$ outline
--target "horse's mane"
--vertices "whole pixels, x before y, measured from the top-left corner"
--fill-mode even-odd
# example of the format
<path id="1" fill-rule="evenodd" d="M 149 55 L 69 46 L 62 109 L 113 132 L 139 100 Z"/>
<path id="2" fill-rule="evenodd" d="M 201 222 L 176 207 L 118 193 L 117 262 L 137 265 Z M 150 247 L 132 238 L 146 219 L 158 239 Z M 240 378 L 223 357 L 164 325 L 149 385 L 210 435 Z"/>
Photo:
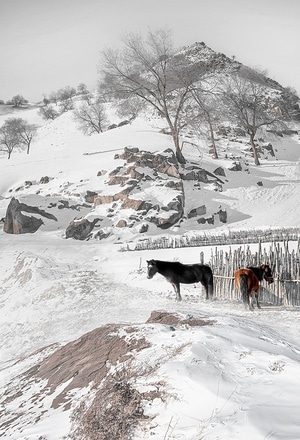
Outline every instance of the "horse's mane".
<path id="1" fill-rule="evenodd" d="M 179 262 L 175 261 L 175 262 L 170 261 L 154 260 L 156 263 L 158 268 L 165 268 L 170 266 L 174 267 L 174 266 L 179 268 L 183 266 L 183 264 Z"/>
<path id="2" fill-rule="evenodd" d="M 246 268 L 248 268 L 248 269 L 252 270 L 260 282 L 261 280 L 262 282 L 263 275 L 263 271 L 260 265 L 259 267 L 250 266 Z"/>

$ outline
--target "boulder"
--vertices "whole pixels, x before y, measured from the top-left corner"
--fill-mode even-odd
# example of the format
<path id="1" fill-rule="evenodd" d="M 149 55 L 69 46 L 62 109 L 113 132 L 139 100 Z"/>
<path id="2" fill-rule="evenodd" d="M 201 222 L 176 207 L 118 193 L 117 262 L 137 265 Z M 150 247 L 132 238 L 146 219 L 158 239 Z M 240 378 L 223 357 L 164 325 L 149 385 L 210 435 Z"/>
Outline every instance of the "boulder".
<path id="1" fill-rule="evenodd" d="M 45 211 L 38 208 L 39 207 L 30 206 L 24 203 L 20 203 L 18 200 L 13 197 L 10 202 L 7 209 L 3 228 L 4 232 L 11 234 L 16 234 L 33 233 L 37 231 L 43 223 L 44 223 L 42 219 L 31 216 L 27 216 L 22 213 L 23 212 L 35 213 L 43 217 L 53 220 L 57 221 L 57 219 L 54 215 L 50 214 Z"/>
<path id="2" fill-rule="evenodd" d="M 240 162 L 239 161 L 235 161 L 230 168 L 227 168 L 231 171 L 242 171 L 242 167 Z"/>
<path id="3" fill-rule="evenodd" d="M 84 218 L 80 218 L 82 219 L 74 219 L 69 225 L 66 230 L 66 238 L 73 238 L 79 240 L 86 240 L 94 228 L 95 224 L 97 223 L 99 219 L 95 219 L 91 222 Z"/>
<path id="4" fill-rule="evenodd" d="M 50 179 L 48 176 L 43 176 L 42 178 L 41 176 L 40 183 L 41 184 L 45 184 L 49 183 Z"/>
<path id="5" fill-rule="evenodd" d="M 117 222 L 116 227 L 121 228 L 127 227 L 128 224 L 127 223 L 125 219 L 121 219 Z"/>
<path id="6" fill-rule="evenodd" d="M 225 223 L 227 223 L 227 213 L 226 209 L 224 210 L 220 209 L 218 213 L 219 215 L 220 222 Z"/>
<path id="7" fill-rule="evenodd" d="M 198 167 L 191 166 L 186 168 L 186 173 L 182 175 L 182 179 L 185 180 L 192 180 L 205 183 L 209 182 L 207 172 L 205 169 Z"/>
<path id="8" fill-rule="evenodd" d="M 139 231 L 139 233 L 144 233 L 148 231 L 149 227 L 149 225 L 145 223 L 143 223 L 140 228 Z"/>
<path id="9" fill-rule="evenodd" d="M 94 203 L 94 201 L 95 197 L 99 194 L 96 192 L 87 190 L 85 195 L 84 198 L 87 203 Z"/>
<path id="10" fill-rule="evenodd" d="M 215 175 L 220 176 L 226 177 L 225 170 L 221 167 L 219 167 L 215 169 L 214 172 Z"/>

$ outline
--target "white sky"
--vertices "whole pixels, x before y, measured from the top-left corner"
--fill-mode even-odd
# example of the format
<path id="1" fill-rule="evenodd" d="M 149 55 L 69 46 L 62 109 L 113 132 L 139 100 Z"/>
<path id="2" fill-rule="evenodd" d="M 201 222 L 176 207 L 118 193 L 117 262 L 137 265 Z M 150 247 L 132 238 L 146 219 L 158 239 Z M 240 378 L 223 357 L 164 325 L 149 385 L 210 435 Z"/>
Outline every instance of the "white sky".
<path id="1" fill-rule="evenodd" d="M 28 100 L 37 101 L 55 90 L 68 85 L 76 87 L 82 81 L 91 89 L 97 84 L 100 55 L 102 48 L 116 46 L 127 31 L 146 32 L 149 28 L 154 31 L 158 26 L 172 29 L 175 44 L 178 48 L 202 41 L 214 50 L 225 54 L 230 57 L 234 55 L 237 60 L 249 66 L 267 70 L 270 77 L 278 81 L 284 86 L 292 86 L 300 95 L 300 56 L 299 52 L 300 32 L 300 0 L 186 0 L 179 2 L 174 0 L 5 0 L 0 0 L 0 99 L 7 100 L 17 94 L 21 94 Z"/>

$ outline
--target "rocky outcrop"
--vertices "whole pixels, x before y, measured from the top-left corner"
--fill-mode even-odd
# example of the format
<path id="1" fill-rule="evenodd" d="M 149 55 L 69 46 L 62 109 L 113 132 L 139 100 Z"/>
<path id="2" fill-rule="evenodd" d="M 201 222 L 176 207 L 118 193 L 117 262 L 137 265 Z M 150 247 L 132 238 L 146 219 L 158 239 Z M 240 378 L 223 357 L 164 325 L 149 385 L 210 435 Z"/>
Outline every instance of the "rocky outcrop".
<path id="1" fill-rule="evenodd" d="M 32 216 L 25 216 L 22 212 L 34 213 L 46 218 L 57 221 L 56 217 L 37 207 L 31 206 L 24 203 L 20 203 L 18 200 L 13 197 L 10 202 L 7 209 L 3 228 L 4 232 L 11 234 L 18 234 L 33 233 L 37 231 L 43 223 L 44 223 L 42 219 Z"/>
<path id="2" fill-rule="evenodd" d="M 99 220 L 100 219 L 96 219 L 91 222 L 87 219 L 83 218 L 79 219 L 74 219 L 69 225 L 66 230 L 66 238 L 73 238 L 79 240 L 86 240 L 89 236 L 94 228 L 94 227 Z"/>
<path id="3" fill-rule="evenodd" d="M 142 151 L 135 147 L 125 147 L 123 153 L 115 155 L 115 159 L 121 159 L 125 162 L 108 173 L 106 183 L 115 189 L 110 188 L 100 193 L 88 191 L 84 199 L 93 204 L 94 208 L 100 205 L 113 205 L 107 209 L 107 216 L 111 219 L 115 218 L 114 226 L 120 228 L 131 227 L 136 223 L 144 220 L 162 229 L 168 229 L 183 219 L 185 202 L 184 191 L 184 181 L 193 181 L 195 186 L 200 187 L 200 182 L 208 184 L 213 183 L 221 191 L 223 182 L 218 175 L 225 176 L 223 168 L 216 169 L 216 173 L 212 173 L 199 166 L 195 163 L 191 163 L 184 166 L 180 166 L 172 149 L 167 149 L 158 153 L 153 153 L 146 151 Z M 188 214 L 189 218 L 206 215 L 206 207 L 197 207 Z M 136 211 L 135 215 L 123 213 L 119 219 L 120 210 Z"/>

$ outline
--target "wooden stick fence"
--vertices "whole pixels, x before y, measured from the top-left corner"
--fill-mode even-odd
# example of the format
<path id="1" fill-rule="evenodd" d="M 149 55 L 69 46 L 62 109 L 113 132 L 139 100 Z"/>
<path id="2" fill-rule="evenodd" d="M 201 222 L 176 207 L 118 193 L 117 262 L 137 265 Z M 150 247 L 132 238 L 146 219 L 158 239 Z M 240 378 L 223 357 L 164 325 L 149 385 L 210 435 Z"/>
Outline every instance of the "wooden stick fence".
<path id="1" fill-rule="evenodd" d="M 217 235 L 208 232 L 200 234 L 193 233 L 189 234 L 189 233 L 177 236 L 175 235 L 171 235 L 155 237 L 150 237 L 125 245 L 122 250 L 125 251 L 133 250 L 135 251 L 142 250 L 190 247 L 215 246 L 239 244 L 264 243 L 291 241 L 297 241 L 300 237 L 300 228 L 286 228 L 288 229 L 268 230 L 255 230 L 231 231 Z"/>
<path id="2" fill-rule="evenodd" d="M 241 247 L 232 251 L 230 247 L 228 251 L 221 250 L 216 247 L 212 252 L 210 261 L 209 263 L 214 273 L 215 295 L 221 299 L 239 299 L 239 293 L 235 290 L 233 277 L 234 271 L 242 267 L 253 266 L 257 266 L 264 263 L 268 263 L 272 268 L 274 275 L 274 283 L 268 286 L 266 282 L 261 283 L 260 294 L 260 301 L 267 304 L 291 306 L 300 306 L 300 241 L 298 241 L 296 250 L 290 251 L 288 241 L 281 243 L 272 243 L 268 250 L 262 248 L 260 242 L 258 252 L 252 253 L 249 246 L 246 249 Z M 200 262 L 203 257 L 200 256 Z"/>

